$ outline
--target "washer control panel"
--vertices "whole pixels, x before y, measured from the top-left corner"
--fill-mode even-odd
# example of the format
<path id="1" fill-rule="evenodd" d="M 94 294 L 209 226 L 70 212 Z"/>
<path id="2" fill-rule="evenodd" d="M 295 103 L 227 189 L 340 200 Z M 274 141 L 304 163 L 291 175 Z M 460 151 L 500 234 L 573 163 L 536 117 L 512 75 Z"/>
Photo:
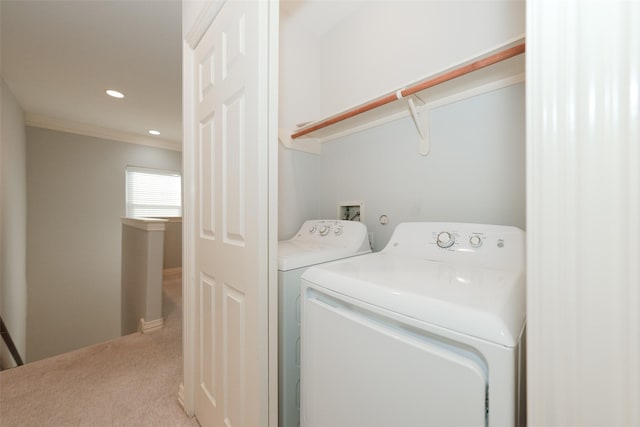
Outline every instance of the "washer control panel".
<path id="1" fill-rule="evenodd" d="M 359 242 L 364 239 L 368 241 L 366 226 L 358 221 L 334 220 L 307 220 L 292 239 L 294 241 L 312 243 L 310 244 L 348 245 L 352 245 Z"/>
<path id="2" fill-rule="evenodd" d="M 371 252 L 368 235 L 367 228 L 363 223 L 356 221 L 334 220 L 306 220 L 291 239 L 278 241 L 278 270 L 286 271 Z"/>
<path id="3" fill-rule="evenodd" d="M 349 221 L 341 221 L 337 220 L 333 221 L 329 220 L 318 220 L 316 221 L 308 221 L 298 234 L 298 238 L 303 236 L 305 227 L 309 236 L 316 236 L 320 237 L 333 236 L 341 236 L 344 232 L 345 227 L 349 227 Z"/>

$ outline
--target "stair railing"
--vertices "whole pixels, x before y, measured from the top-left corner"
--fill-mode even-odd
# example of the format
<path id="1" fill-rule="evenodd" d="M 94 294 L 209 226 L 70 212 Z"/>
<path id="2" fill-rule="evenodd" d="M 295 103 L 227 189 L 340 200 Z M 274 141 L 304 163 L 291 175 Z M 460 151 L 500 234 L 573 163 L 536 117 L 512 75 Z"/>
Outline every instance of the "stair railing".
<path id="1" fill-rule="evenodd" d="M 19 353 L 1 316 L 0 317 L 0 333 L 12 356 L 17 365 L 20 366 L 24 364 Z"/>

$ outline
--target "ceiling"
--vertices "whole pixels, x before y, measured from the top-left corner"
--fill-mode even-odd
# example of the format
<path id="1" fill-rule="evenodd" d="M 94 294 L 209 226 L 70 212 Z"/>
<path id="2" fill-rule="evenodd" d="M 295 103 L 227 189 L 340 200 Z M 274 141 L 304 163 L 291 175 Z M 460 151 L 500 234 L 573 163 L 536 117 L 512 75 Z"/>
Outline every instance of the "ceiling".
<path id="1" fill-rule="evenodd" d="M 25 112 L 26 124 L 30 125 L 181 150 L 182 130 L 181 96 L 182 46 L 181 0 L 0 0 L 0 73 Z M 293 20 L 305 30 L 319 37 L 363 4 L 362 0 L 343 1 L 331 0 L 284 0 L 280 2 L 282 19 Z M 107 89 L 114 89 L 126 94 L 122 100 L 105 95 Z M 160 130 L 161 136 L 148 135 L 150 129 Z"/>
<path id="2" fill-rule="evenodd" d="M 25 112 L 27 124 L 93 135 L 116 135 L 122 140 L 179 149 L 182 137 L 181 88 L 182 53 L 181 0 L 100 0 L 66 1 L 0 0 L 1 75 Z M 124 99 L 115 99 L 104 94 L 107 89 L 114 89 L 126 94 Z M 152 129 L 160 131 L 162 135 L 154 137 L 147 133 Z"/>

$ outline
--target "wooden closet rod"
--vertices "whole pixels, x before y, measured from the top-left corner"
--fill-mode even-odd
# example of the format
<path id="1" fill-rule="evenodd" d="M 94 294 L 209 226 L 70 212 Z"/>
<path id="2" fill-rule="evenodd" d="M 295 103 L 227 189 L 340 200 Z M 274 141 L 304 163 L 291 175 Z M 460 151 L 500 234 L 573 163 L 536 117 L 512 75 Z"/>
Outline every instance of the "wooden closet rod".
<path id="1" fill-rule="evenodd" d="M 312 126 L 305 128 L 293 133 L 290 138 L 294 139 L 303 136 L 315 131 L 345 120 L 397 100 L 464 75 L 516 56 L 525 52 L 525 42 L 498 52 L 487 57 L 444 73 L 441 75 L 415 84 L 399 91 L 401 97 L 395 92 L 381 97 L 362 105 L 335 116 L 321 121 Z"/>

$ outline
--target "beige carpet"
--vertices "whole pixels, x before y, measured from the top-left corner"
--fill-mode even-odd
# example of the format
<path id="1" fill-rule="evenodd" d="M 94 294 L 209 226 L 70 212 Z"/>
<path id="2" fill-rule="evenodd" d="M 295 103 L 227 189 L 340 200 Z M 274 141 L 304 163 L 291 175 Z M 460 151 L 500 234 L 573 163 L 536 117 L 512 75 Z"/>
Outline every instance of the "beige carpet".
<path id="1" fill-rule="evenodd" d="M 182 379 L 181 302 L 181 282 L 179 276 L 166 276 L 163 296 L 165 327 L 161 330 L 145 335 L 137 333 L 5 371 L 0 373 L 0 427 L 26 426 L 188 426 L 198 426 L 197 421 L 186 416 L 177 400 L 178 389 Z"/>

